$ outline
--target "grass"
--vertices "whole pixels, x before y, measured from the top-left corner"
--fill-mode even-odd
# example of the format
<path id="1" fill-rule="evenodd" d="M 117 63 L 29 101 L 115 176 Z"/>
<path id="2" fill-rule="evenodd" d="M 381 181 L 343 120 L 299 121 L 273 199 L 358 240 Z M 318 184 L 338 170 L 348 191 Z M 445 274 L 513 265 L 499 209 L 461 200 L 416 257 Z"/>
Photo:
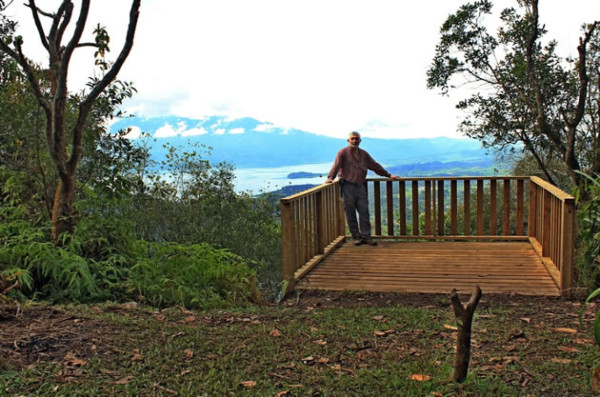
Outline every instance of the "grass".
<path id="1" fill-rule="evenodd" d="M 246 308 L 230 311 L 194 312 L 173 308 L 161 311 L 115 305 L 32 308 L 32 319 L 21 317 L 21 334 L 12 336 L 24 347 L 23 326 L 27 323 L 49 329 L 45 341 L 58 345 L 0 374 L 0 392 L 12 396 L 97 396 L 101 395 L 258 396 L 429 396 L 530 395 L 561 396 L 594 395 L 591 385 L 591 370 L 599 361 L 600 355 L 591 338 L 592 311 L 586 314 L 583 329 L 578 326 L 578 301 L 520 297 L 484 298 L 477 311 L 474 326 L 472 359 L 468 378 L 462 385 L 452 382 L 456 324 L 448 302 L 439 297 L 420 297 L 418 301 L 405 302 L 402 296 L 331 295 L 327 294 L 275 306 Z M 10 341 L 3 336 L 0 353 L 4 352 Z M 55 312 L 51 317 L 42 314 L 44 310 Z M 0 326 L 14 324 L 5 319 Z"/>

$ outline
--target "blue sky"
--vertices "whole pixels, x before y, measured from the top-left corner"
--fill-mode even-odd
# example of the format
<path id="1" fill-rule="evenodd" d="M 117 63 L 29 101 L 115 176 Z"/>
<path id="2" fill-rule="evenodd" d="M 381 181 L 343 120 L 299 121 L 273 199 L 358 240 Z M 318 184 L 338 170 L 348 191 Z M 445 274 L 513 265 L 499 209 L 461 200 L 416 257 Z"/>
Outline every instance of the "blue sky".
<path id="1" fill-rule="evenodd" d="M 371 137 L 402 138 L 457 136 L 456 129 L 461 115 L 453 106 L 463 95 L 448 98 L 426 89 L 426 71 L 432 59 L 439 35 L 439 28 L 448 15 L 467 1 L 447 0 L 416 1 L 382 0 L 168 0 L 142 0 L 140 20 L 133 50 L 118 78 L 134 82 L 138 92 L 124 107 L 144 118 L 171 115 L 200 119 L 210 115 L 224 115 L 232 118 L 250 117 L 285 128 L 292 128 L 342 138 L 351 130 L 358 130 Z M 541 20 L 549 30 L 548 36 L 558 40 L 560 54 L 575 56 L 581 23 L 600 18 L 600 3 L 596 0 L 572 0 L 567 3 L 555 0 L 540 0 Z M 108 27 L 111 38 L 112 57 L 116 57 L 123 39 L 130 2 L 125 0 L 93 1 L 88 24 L 88 39 L 94 26 L 100 22 Z M 20 22 L 26 50 L 31 57 L 41 62 L 44 58 L 27 9 L 18 0 L 8 10 Z M 82 88 L 92 69 L 92 51 L 83 48 L 73 63 L 69 83 L 71 90 Z M 60 1 L 46 0 L 37 2 L 44 11 L 54 11 Z M 494 1 L 496 11 L 517 2 L 511 0 Z"/>

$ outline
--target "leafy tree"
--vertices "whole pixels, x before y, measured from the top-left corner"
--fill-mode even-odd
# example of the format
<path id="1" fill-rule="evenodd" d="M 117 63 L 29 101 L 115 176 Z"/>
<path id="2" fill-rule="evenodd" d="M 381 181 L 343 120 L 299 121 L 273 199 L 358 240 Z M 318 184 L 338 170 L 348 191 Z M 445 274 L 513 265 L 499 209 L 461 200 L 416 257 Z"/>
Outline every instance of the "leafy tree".
<path id="1" fill-rule="evenodd" d="M 484 16 L 491 14 L 492 2 L 487 0 L 481 0 L 463 5 L 455 14 L 449 16 L 441 28 L 441 38 L 428 74 L 427 88 L 439 88 L 444 95 L 456 87 L 456 77 L 462 77 L 465 84 L 477 84 L 478 92 L 459 102 L 457 107 L 469 112 L 459 127 L 467 136 L 481 140 L 487 146 L 503 149 L 522 145 L 523 150 L 530 154 L 549 181 L 556 184 L 557 180 L 551 164 L 558 157 L 563 163 L 571 182 L 579 186 L 582 182 L 580 170 L 592 175 L 600 174 L 600 135 L 598 119 L 600 72 L 600 21 L 586 25 L 578 46 L 578 58 L 564 60 L 556 54 L 556 41 L 541 42 L 546 30 L 539 20 L 538 0 L 517 0 L 518 6 L 526 11 L 521 16 L 514 7 L 503 10 L 501 14 L 502 25 L 494 37 L 484 25 Z"/>
<path id="2" fill-rule="evenodd" d="M 47 147 L 59 179 L 54 196 L 52 208 L 52 237 L 56 242 L 62 233 L 74 230 L 73 206 L 77 175 L 77 170 L 83 151 L 84 133 L 88 129 L 88 122 L 94 105 L 106 90 L 110 88 L 131 50 L 139 14 L 140 0 L 133 0 L 129 17 L 129 24 L 124 44 L 118 57 L 112 64 L 105 60 L 105 56 L 109 49 L 109 36 L 105 29 L 99 25 L 94 31 L 96 37 L 94 44 L 81 41 L 86 24 L 91 0 L 83 0 L 70 39 L 66 40 L 65 35 L 72 21 L 74 6 L 72 0 L 62 0 L 56 12 L 50 13 L 43 11 L 36 5 L 34 0 L 29 0 L 26 5 L 30 8 L 41 42 L 48 54 L 49 65 L 47 69 L 41 69 L 25 56 L 22 50 L 23 38 L 10 34 L 3 35 L 0 45 L 0 53 L 15 60 L 26 76 L 32 91 L 45 117 L 45 134 Z M 80 95 L 68 97 L 67 77 L 71 60 L 75 50 L 83 47 L 95 47 L 96 64 L 103 73 L 102 78 L 92 78 L 87 90 Z M 51 23 L 48 32 L 42 22 L 42 17 L 48 18 Z M 6 10 L 5 2 L 0 2 L 0 11 Z M 73 119 L 69 120 L 69 115 L 73 115 Z M 3 16 L 3 23 L 8 20 Z"/>

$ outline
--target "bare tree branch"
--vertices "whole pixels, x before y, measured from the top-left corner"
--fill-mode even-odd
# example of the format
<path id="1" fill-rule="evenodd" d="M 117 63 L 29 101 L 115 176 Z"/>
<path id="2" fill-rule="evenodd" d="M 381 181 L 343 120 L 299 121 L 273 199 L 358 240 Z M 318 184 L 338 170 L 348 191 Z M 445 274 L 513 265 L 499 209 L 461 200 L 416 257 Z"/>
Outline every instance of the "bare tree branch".
<path id="1" fill-rule="evenodd" d="M 48 49 L 48 43 L 43 26 L 42 25 L 39 16 L 40 11 L 35 4 L 35 0 L 30 0 L 30 1 L 29 5 L 25 5 L 31 8 L 32 15 L 43 46 L 47 49 Z"/>

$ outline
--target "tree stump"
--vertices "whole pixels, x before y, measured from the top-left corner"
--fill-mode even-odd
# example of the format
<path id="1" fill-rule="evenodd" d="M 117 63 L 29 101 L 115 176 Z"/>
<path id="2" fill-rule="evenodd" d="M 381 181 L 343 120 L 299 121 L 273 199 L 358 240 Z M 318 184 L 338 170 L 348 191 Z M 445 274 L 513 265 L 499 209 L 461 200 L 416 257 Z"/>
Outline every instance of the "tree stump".
<path id="1" fill-rule="evenodd" d="M 472 323 L 474 312 L 483 293 L 478 285 L 475 292 L 471 297 L 466 306 L 462 304 L 455 288 L 451 291 L 450 298 L 458 326 L 457 345 L 454 366 L 453 380 L 460 383 L 466 380 L 470 359 Z"/>

